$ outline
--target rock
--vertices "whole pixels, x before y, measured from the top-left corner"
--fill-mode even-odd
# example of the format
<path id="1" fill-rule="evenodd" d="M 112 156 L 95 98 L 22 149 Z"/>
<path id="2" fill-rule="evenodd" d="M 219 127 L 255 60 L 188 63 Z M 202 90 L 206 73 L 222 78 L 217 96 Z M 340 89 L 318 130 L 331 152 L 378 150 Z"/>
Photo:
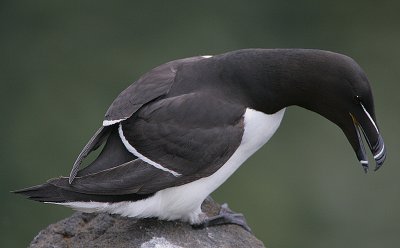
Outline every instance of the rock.
<path id="1" fill-rule="evenodd" d="M 192 248 L 201 247 L 235 247 L 239 248 L 248 247 L 264 247 L 263 243 L 246 230 L 239 226 L 235 225 L 224 225 L 209 227 L 202 229 L 193 229 L 189 224 L 176 221 L 162 221 L 155 219 L 137 219 L 105 214 L 91 214 L 76 212 L 70 217 L 49 226 L 38 234 L 30 244 L 30 248 L 49 247 L 57 248 L 72 247 L 114 247 L 167 248 L 175 248 L 188 247 Z M 219 212 L 220 206 L 209 197 L 202 205 L 202 209 L 207 215 L 212 216 Z"/>

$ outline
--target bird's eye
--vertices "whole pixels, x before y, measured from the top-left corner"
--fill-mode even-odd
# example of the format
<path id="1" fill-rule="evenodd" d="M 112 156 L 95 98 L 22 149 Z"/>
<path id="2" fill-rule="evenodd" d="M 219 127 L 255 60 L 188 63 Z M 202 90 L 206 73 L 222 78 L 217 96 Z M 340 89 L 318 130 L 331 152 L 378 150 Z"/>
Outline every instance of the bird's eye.
<path id="1" fill-rule="evenodd" d="M 357 95 L 357 96 L 354 97 L 354 99 L 357 104 L 360 104 L 362 102 L 362 98 L 361 97 Z"/>

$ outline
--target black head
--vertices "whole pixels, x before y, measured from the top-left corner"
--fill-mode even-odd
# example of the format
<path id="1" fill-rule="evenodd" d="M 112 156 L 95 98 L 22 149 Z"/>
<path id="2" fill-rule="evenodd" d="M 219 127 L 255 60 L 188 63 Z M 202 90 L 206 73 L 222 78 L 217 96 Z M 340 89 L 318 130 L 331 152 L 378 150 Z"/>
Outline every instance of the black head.
<path id="1" fill-rule="evenodd" d="M 238 78 L 238 84 L 244 85 L 239 89 L 244 92 L 250 107 L 269 114 L 274 113 L 283 108 L 292 105 L 297 105 L 318 113 L 336 124 L 342 129 L 353 148 L 360 162 L 367 172 L 368 166 L 368 161 L 362 138 L 364 136 L 376 162 L 376 170 L 382 165 L 386 157 L 386 150 L 376 121 L 373 98 L 370 85 L 364 72 L 358 64 L 348 56 L 326 51 L 306 49 L 250 49 L 236 52 L 231 55 L 229 65 L 235 65 L 234 75 L 230 77 L 230 82 Z"/>
<path id="2" fill-rule="evenodd" d="M 352 59 L 344 55 L 323 51 L 307 50 L 303 50 L 303 54 L 298 55 L 298 60 L 294 59 L 295 66 L 302 74 L 301 81 L 295 80 L 297 90 L 292 92 L 296 94 L 296 105 L 304 107 L 318 113 L 327 118 L 339 126 L 343 131 L 354 150 L 358 159 L 367 173 L 368 168 L 368 160 L 364 146 L 362 137 L 364 137 L 373 155 L 376 162 L 375 170 L 380 168 L 386 158 L 386 151 L 384 143 L 378 127 L 375 114 L 373 97 L 370 85 L 366 75 L 359 65 Z"/>
<path id="3" fill-rule="evenodd" d="M 366 76 L 362 69 L 352 60 L 351 61 L 354 70 L 348 70 L 353 75 L 348 75 L 348 83 L 352 93 L 343 100 L 351 101 L 343 105 L 348 107 L 348 112 L 349 118 L 345 118 L 337 123 L 342 129 L 352 146 L 356 154 L 366 173 L 368 170 L 368 160 L 362 137 L 364 137 L 367 144 L 371 151 L 376 162 L 375 170 L 378 170 L 383 164 L 386 158 L 386 150 L 383 139 L 380 133 L 375 114 L 373 97 L 370 85 Z"/>

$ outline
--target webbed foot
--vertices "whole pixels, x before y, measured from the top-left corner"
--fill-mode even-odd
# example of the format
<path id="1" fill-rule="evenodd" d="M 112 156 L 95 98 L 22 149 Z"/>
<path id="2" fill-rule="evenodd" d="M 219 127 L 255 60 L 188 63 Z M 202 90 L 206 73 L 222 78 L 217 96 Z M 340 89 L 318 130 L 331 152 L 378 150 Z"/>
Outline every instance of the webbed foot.
<path id="1" fill-rule="evenodd" d="M 227 203 L 223 203 L 221 207 L 219 214 L 215 216 L 210 217 L 206 217 L 202 223 L 193 225 L 194 228 L 203 228 L 211 226 L 220 225 L 233 224 L 238 225 L 242 227 L 246 230 L 250 232 L 251 232 L 251 228 L 248 225 L 243 214 L 240 213 L 236 213 L 229 208 Z"/>

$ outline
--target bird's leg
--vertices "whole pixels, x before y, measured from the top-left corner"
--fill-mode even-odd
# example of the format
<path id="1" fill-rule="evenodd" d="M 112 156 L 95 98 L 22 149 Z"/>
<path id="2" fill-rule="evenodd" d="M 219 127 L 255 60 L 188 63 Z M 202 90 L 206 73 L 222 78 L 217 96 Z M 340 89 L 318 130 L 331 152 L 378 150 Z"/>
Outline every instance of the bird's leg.
<path id="1" fill-rule="evenodd" d="M 227 203 L 221 204 L 221 208 L 218 215 L 210 217 L 205 217 L 203 221 L 199 224 L 196 224 L 192 226 L 195 228 L 203 228 L 211 226 L 230 224 L 233 224 L 238 225 L 242 227 L 246 230 L 250 232 L 251 232 L 251 228 L 248 225 L 243 214 L 239 213 L 236 213 L 229 208 Z"/>

